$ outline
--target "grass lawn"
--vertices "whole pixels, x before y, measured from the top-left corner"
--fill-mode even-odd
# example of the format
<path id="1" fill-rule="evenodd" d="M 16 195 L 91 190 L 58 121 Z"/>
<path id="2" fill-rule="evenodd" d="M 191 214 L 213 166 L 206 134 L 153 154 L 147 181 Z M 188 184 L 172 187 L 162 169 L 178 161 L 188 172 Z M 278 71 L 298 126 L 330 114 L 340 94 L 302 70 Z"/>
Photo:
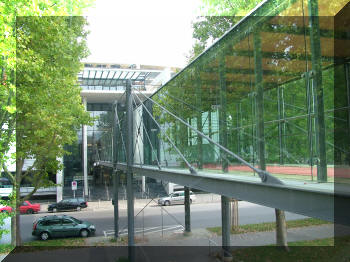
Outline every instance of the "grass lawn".
<path id="1" fill-rule="evenodd" d="M 331 238 L 308 241 L 292 242 L 288 243 L 290 250 L 289 252 L 275 247 L 276 246 L 269 246 L 253 247 L 238 249 L 232 252 L 234 261 L 242 261 L 246 262 L 255 261 L 261 261 L 272 262 L 276 261 L 281 262 L 290 262 L 288 261 L 308 262 L 314 261 L 321 262 L 335 262 L 342 261 L 346 262 L 350 261 L 350 236 L 345 237 Z"/>
<path id="2" fill-rule="evenodd" d="M 12 251 L 14 248 L 15 247 L 10 244 L 0 244 L 0 254 L 4 253 L 8 253 Z"/>
<path id="3" fill-rule="evenodd" d="M 253 232 L 257 232 L 274 231 L 276 226 L 275 222 L 269 222 L 265 223 L 254 224 L 240 225 L 238 229 L 239 230 L 232 230 L 231 228 L 231 234 L 239 234 Z M 313 218 L 306 218 L 308 219 L 304 219 L 287 221 L 287 228 L 294 228 L 312 226 L 316 225 L 331 224 L 331 222 Z M 207 230 L 218 235 L 221 235 L 221 227 L 209 227 L 211 228 L 207 228 Z"/>
<path id="4" fill-rule="evenodd" d="M 59 238 L 57 239 L 51 239 L 46 241 L 42 241 L 40 240 L 27 242 L 23 243 L 23 246 L 19 249 L 22 251 L 27 252 L 41 250 L 49 249 L 50 250 L 54 249 L 69 248 L 73 248 L 82 247 L 86 245 L 85 239 L 83 238 Z M 14 248 L 12 245 L 8 244 L 2 244 L 4 245 L 0 245 L 0 253 L 7 253 L 11 252 Z"/>
<path id="5" fill-rule="evenodd" d="M 59 238 L 55 239 L 50 239 L 45 241 L 39 240 L 23 243 L 23 246 L 36 247 L 40 247 L 42 246 L 47 247 L 45 246 L 53 247 L 57 246 L 56 247 L 60 246 L 68 247 L 85 246 L 85 239 L 83 238 Z"/>

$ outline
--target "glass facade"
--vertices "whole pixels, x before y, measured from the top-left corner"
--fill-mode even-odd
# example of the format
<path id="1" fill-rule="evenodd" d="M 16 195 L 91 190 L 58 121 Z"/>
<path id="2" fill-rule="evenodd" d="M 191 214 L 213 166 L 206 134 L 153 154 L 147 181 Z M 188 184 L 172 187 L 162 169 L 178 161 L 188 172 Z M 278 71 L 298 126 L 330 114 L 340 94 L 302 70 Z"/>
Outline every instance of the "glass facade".
<path id="1" fill-rule="evenodd" d="M 111 176 L 111 169 L 104 168 L 97 165 L 97 161 L 112 161 L 113 154 L 112 153 L 112 108 L 110 104 L 87 103 L 87 111 L 89 111 L 91 116 L 95 118 L 94 124 L 91 126 L 87 126 L 87 165 L 89 189 L 88 195 L 90 199 L 110 199 L 111 197 L 110 193 L 112 185 Z M 82 139 L 82 128 L 78 132 L 78 142 L 71 146 L 67 147 L 67 150 L 72 153 L 64 158 L 64 197 L 72 195 L 71 182 L 75 179 L 78 183 L 78 189 L 76 195 L 83 196 L 83 182 L 84 180 L 82 168 L 82 154 L 83 150 Z"/>
<path id="2" fill-rule="evenodd" d="M 272 0 L 265 2 L 237 24 L 232 29 L 162 87 L 149 99 L 136 88 L 133 89 L 134 117 L 134 165 L 149 165 L 187 170 L 190 166 L 209 173 L 226 173 L 243 176 L 257 176 L 255 172 L 235 156 L 242 158 L 252 166 L 269 171 L 272 175 L 287 181 L 296 180 L 326 182 L 334 182 L 335 177 L 341 182 L 348 182 L 350 170 L 350 62 L 350 38 L 347 26 L 335 26 L 335 16 L 348 1 L 334 1 L 330 4 L 324 0 Z M 87 104 L 87 109 L 96 119 L 93 126 L 87 128 L 88 178 L 91 198 L 108 198 L 111 191 L 111 170 L 96 165 L 96 161 L 103 161 L 125 163 L 125 137 L 132 134 L 125 134 L 125 107 L 120 100 L 117 108 L 112 108 L 111 104 Z M 70 147 L 71 155 L 65 157 L 64 186 L 69 188 L 72 178 L 82 182 L 82 134 L 79 130 L 77 144 Z M 218 144 L 229 150 L 233 155 L 223 151 Z M 200 136 L 196 130 L 204 134 Z M 180 120 L 169 113 L 176 115 Z"/>
<path id="3" fill-rule="evenodd" d="M 277 0 L 265 2 L 249 16 L 243 19 L 223 37 L 165 85 L 145 103 L 152 117 L 143 108 L 143 120 L 146 131 L 143 135 L 145 163 L 153 165 L 159 164 L 164 167 L 185 168 L 189 164 L 197 169 L 212 172 L 219 172 L 251 176 L 256 175 L 253 170 L 231 155 L 224 152 L 216 145 L 187 126 L 191 126 L 251 164 L 267 171 L 279 178 L 324 182 L 334 182 L 335 156 L 337 166 L 341 165 L 344 170 L 350 171 L 349 131 L 349 69 L 350 43 L 348 28 L 337 27 L 334 31 L 334 17 L 348 1 L 308 1 L 286 1 Z M 342 131 L 343 143 L 335 143 L 334 135 Z M 338 52 L 334 48 L 335 40 L 344 48 Z M 183 120 L 178 120 L 166 111 L 172 112 Z M 337 91 L 343 96 L 335 97 L 335 80 Z M 160 128 L 155 124 L 154 119 L 160 124 Z M 346 179 L 348 175 L 338 177 Z"/>

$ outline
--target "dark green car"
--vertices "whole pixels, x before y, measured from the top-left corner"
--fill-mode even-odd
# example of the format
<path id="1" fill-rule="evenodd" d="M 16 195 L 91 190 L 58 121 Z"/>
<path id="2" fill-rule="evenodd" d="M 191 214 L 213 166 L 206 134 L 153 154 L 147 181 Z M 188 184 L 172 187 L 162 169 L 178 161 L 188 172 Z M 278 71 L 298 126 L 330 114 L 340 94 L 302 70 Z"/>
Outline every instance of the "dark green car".
<path id="1" fill-rule="evenodd" d="M 32 235 L 38 237 L 42 240 L 46 240 L 50 238 L 61 237 L 76 236 L 87 237 L 95 233 L 95 226 L 89 222 L 79 220 L 73 217 L 64 215 L 60 216 L 52 215 L 54 216 L 47 216 L 40 218 L 34 222 L 33 227 Z"/>

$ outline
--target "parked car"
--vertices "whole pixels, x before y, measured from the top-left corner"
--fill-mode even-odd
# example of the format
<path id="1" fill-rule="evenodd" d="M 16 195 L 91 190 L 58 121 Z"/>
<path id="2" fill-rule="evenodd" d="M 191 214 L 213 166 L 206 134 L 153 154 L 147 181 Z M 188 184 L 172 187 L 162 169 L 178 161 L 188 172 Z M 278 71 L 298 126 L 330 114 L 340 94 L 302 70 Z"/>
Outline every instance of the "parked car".
<path id="1" fill-rule="evenodd" d="M 40 211 L 40 204 L 33 204 L 28 201 L 25 201 L 21 204 L 20 209 L 20 213 L 25 214 L 29 214 L 38 213 L 36 212 Z"/>
<path id="2" fill-rule="evenodd" d="M 57 203 L 51 204 L 48 207 L 48 211 L 53 212 L 62 211 L 75 210 L 80 211 L 82 207 L 83 208 L 86 208 L 87 206 L 87 202 L 82 198 L 73 198 L 69 199 L 65 199 Z"/>
<path id="3" fill-rule="evenodd" d="M 12 212 L 12 208 L 9 206 L 0 205 L 0 212 L 4 213 L 2 212 L 8 212 L 8 213 Z"/>
<path id="4" fill-rule="evenodd" d="M 160 198 L 158 201 L 158 204 L 168 206 L 174 204 L 184 204 L 185 198 L 185 196 L 184 191 L 178 191 L 171 194 L 167 197 Z M 196 200 L 196 197 L 192 191 L 190 191 L 190 203 L 191 203 Z"/>
<path id="5" fill-rule="evenodd" d="M 35 236 L 44 241 L 50 238 L 61 237 L 79 236 L 83 237 L 87 237 L 95 233 L 95 226 L 91 223 L 86 221 L 82 221 L 73 217 L 64 215 L 60 216 L 54 215 L 49 216 L 45 216 L 40 218 L 33 223 L 33 228 L 32 235 Z"/>

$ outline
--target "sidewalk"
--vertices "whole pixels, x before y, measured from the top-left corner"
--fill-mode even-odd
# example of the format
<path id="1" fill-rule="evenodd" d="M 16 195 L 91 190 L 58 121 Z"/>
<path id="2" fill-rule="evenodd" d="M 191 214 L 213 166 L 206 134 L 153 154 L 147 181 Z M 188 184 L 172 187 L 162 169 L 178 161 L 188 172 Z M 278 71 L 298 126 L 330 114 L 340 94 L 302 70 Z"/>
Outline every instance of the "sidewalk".
<path id="1" fill-rule="evenodd" d="M 218 246 L 220 247 L 222 243 L 222 237 L 209 232 L 205 229 L 194 229 L 189 236 L 185 236 L 181 233 L 164 233 L 163 237 L 159 234 L 151 234 L 147 235 L 147 242 L 139 244 L 145 246 Z M 290 242 L 327 238 L 334 237 L 334 226 L 330 224 L 325 225 L 287 229 L 287 241 Z M 246 246 L 261 246 L 275 244 L 276 238 L 274 230 L 269 232 L 256 232 L 240 234 L 231 234 L 230 238 L 231 240 L 231 246 L 239 247 Z M 350 234 L 350 229 L 348 232 L 344 231 L 344 234 Z"/>
<path id="2" fill-rule="evenodd" d="M 136 236 L 136 248 L 138 261 L 179 261 L 183 262 L 188 261 L 194 262 L 199 261 L 207 262 L 216 261 L 215 255 L 221 252 L 221 237 L 209 232 L 205 229 L 194 229 L 190 235 L 185 235 L 181 232 L 168 232 L 153 234 L 146 234 L 144 240 L 141 233 Z M 7 261 L 22 261 L 31 257 L 37 259 L 37 261 L 62 261 L 63 259 L 67 262 L 72 261 L 116 261 L 116 255 L 127 257 L 127 248 L 125 243 L 121 246 L 114 242 L 111 242 L 111 237 L 91 237 L 86 240 L 90 248 L 68 249 L 62 249 L 53 251 L 46 251 L 22 253 L 16 253 Z M 325 225 L 289 229 L 287 234 L 288 242 L 329 238 L 334 236 L 334 225 Z M 259 232 L 231 235 L 231 250 L 243 247 L 254 246 L 261 246 L 275 244 L 275 231 L 269 232 Z M 343 235 L 350 235 L 350 227 L 343 227 L 341 231 Z M 0 261 L 5 257 L 1 254 Z"/>

